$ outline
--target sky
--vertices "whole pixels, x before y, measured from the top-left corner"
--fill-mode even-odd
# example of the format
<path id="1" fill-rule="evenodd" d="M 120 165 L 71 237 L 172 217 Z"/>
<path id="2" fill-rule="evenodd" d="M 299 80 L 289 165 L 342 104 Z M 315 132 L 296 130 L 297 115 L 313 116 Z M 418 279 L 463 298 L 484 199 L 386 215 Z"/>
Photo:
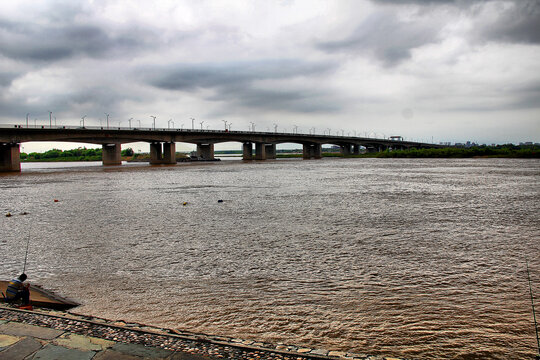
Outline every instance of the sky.
<path id="1" fill-rule="evenodd" d="M 408 0 L 228 0 L 93 1 L 0 1 L 0 124 L 25 124 L 28 113 L 30 126 L 49 125 L 49 110 L 58 125 L 80 125 L 83 115 L 87 126 L 106 124 L 106 113 L 112 126 L 136 126 L 151 127 L 155 115 L 156 127 L 191 128 L 193 117 L 196 128 L 224 129 L 224 119 L 233 130 L 249 130 L 253 122 L 256 131 L 309 132 L 382 137 L 397 135 L 415 141 L 499 143 L 540 142 L 540 1 Z"/>

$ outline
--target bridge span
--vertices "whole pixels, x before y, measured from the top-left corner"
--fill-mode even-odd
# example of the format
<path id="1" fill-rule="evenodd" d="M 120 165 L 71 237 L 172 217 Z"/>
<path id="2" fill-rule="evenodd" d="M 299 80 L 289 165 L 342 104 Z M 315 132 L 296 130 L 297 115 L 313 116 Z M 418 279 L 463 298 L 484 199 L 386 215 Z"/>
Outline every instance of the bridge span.
<path id="1" fill-rule="evenodd" d="M 367 152 L 375 152 L 390 149 L 425 148 L 441 147 L 440 145 L 391 139 L 380 139 L 365 137 L 340 136 L 292 133 L 210 130 L 172 129 L 105 127 L 42 126 L 38 127 L 24 127 L 20 125 L 3 125 L 0 129 L 0 171 L 20 171 L 20 143 L 35 141 L 59 141 L 98 144 L 102 145 L 102 159 L 103 165 L 121 165 L 121 145 L 134 142 L 147 142 L 150 146 L 150 164 L 176 164 L 176 142 L 182 142 L 196 144 L 197 148 L 197 155 L 203 159 L 210 160 L 214 158 L 214 144 L 225 142 L 239 142 L 243 144 L 243 160 L 263 160 L 276 158 L 276 145 L 283 143 L 295 143 L 303 145 L 303 159 L 321 159 L 323 144 L 330 144 L 339 146 L 343 155 L 360 154 L 360 147 L 365 147 Z"/>

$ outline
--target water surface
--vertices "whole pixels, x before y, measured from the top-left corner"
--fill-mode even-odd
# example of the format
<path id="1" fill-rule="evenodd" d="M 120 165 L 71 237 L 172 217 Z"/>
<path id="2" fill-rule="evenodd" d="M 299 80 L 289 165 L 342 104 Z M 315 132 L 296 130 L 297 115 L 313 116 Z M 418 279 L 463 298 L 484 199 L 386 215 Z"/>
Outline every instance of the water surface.
<path id="1" fill-rule="evenodd" d="M 212 334 L 338 350 L 411 358 L 531 358 L 535 343 L 525 265 L 528 258 L 535 292 L 540 295 L 540 160 L 489 159 L 429 160 L 393 159 L 329 159 L 305 161 L 295 159 L 259 162 L 232 161 L 157 167 L 139 164 L 103 168 L 99 164 L 71 163 L 69 168 L 58 164 L 23 164 L 22 174 L 0 174 L 0 206 L 3 212 L 30 213 L 2 219 L 0 276 L 8 278 L 22 269 L 26 239 L 31 238 L 27 269 L 30 280 L 83 303 L 79 313 Z"/>

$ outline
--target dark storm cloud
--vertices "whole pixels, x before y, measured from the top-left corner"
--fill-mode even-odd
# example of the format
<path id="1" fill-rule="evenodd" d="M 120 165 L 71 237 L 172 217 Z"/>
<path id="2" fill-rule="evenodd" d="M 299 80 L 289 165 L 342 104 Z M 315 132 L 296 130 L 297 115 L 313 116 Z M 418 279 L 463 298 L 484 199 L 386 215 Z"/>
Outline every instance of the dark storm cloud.
<path id="1" fill-rule="evenodd" d="M 334 70 L 337 65 L 332 63 L 313 63 L 297 60 L 270 60 L 263 61 L 205 64 L 188 64 L 148 69 L 143 71 L 145 81 L 154 86 L 162 89 L 184 91 L 195 91 L 201 89 L 214 89 L 214 94 L 207 97 L 207 100 L 216 101 L 230 101 L 249 108 L 266 109 L 279 109 L 302 112 L 323 111 L 333 111 L 337 106 L 322 100 L 331 97 L 326 89 L 313 89 L 306 87 L 291 89 L 277 89 L 257 84 L 257 81 L 284 80 L 291 80 L 304 77 L 315 77 L 326 74 Z"/>
<path id="2" fill-rule="evenodd" d="M 482 40 L 512 43 L 521 43 L 540 44 L 540 1 L 536 0 L 534 1 L 518 1 L 514 2 L 513 6 L 507 9 L 503 10 L 497 18 L 482 25 L 476 30 L 477 36 Z"/>
<path id="3" fill-rule="evenodd" d="M 76 24 L 70 23 L 58 25 L 48 24 L 44 25 L 16 22 L 0 18 L 0 54 L 8 58 L 27 61 L 54 61 L 77 56 L 102 57 L 140 50 L 146 50 L 156 45 L 158 39 L 157 35 L 148 30 L 140 29 L 135 26 L 129 28 L 114 30 L 107 30 L 97 24 Z"/>
<path id="4" fill-rule="evenodd" d="M 341 40 L 321 42 L 317 44 L 318 48 L 328 53 L 341 52 L 345 52 L 364 53 L 375 57 L 387 65 L 394 65 L 410 57 L 412 49 L 438 40 L 438 26 L 433 22 L 412 22 L 400 20 L 395 12 L 387 11 L 378 11 L 369 16 L 348 36 Z"/>

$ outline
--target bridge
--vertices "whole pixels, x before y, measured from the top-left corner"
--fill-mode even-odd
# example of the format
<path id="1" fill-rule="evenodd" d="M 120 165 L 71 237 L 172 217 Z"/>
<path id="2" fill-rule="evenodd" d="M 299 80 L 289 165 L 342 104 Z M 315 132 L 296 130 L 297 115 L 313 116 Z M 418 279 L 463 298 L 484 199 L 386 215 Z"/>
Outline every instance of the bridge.
<path id="1" fill-rule="evenodd" d="M 121 165 L 121 145 L 134 142 L 148 142 L 150 147 L 150 164 L 176 164 L 176 142 L 182 142 L 196 144 L 198 157 L 208 160 L 214 159 L 214 144 L 225 142 L 239 142 L 243 144 L 243 160 L 263 160 L 276 158 L 276 145 L 283 143 L 295 143 L 303 145 L 303 159 L 321 159 L 323 144 L 339 145 L 342 154 L 347 155 L 359 154 L 361 147 L 365 147 L 366 151 L 371 152 L 383 151 L 389 149 L 428 148 L 441 147 L 441 145 L 409 141 L 404 141 L 400 136 L 389 139 L 380 139 L 365 137 L 338 136 L 310 134 L 244 131 L 149 128 L 55 126 L 25 127 L 18 125 L 1 125 L 0 130 L 0 171 L 20 171 L 20 143 L 34 141 L 48 141 L 102 144 L 102 165 Z"/>

